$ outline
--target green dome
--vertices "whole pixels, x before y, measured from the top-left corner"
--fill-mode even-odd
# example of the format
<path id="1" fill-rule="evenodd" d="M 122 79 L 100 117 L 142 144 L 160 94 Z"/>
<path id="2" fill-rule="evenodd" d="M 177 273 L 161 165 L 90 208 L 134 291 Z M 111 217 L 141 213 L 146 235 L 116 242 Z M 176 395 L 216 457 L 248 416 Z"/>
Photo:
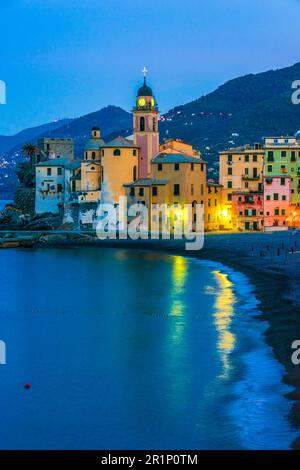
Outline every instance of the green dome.
<path id="1" fill-rule="evenodd" d="M 153 94 L 152 90 L 146 83 L 146 77 L 144 77 L 144 82 L 142 86 L 140 87 L 138 91 L 137 96 L 153 96 Z"/>

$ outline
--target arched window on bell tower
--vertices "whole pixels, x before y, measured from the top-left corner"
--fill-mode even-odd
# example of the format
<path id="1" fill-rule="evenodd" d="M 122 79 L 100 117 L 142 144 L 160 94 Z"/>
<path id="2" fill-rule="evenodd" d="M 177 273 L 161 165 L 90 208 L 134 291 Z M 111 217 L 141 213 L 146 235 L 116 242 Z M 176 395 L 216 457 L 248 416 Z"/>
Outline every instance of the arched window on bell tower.
<path id="1" fill-rule="evenodd" d="M 145 131 L 145 117 L 142 116 L 140 119 L 140 131 L 143 131 L 141 132 Z"/>
<path id="2" fill-rule="evenodd" d="M 157 119 L 153 118 L 153 132 L 157 131 L 156 130 L 156 120 Z"/>

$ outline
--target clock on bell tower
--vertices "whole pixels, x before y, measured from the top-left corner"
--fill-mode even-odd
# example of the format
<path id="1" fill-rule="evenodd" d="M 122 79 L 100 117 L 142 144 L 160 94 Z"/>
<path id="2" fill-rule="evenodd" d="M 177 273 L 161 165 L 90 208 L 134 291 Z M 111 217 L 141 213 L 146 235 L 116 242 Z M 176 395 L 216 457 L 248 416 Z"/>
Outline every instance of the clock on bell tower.
<path id="1" fill-rule="evenodd" d="M 150 165 L 151 159 L 155 157 L 159 152 L 158 116 L 159 112 L 151 89 L 146 82 L 146 77 L 147 69 L 143 68 L 144 80 L 143 84 L 139 89 L 137 94 L 136 105 L 133 110 L 133 118 L 134 140 L 135 145 L 140 147 L 138 166 L 138 174 L 139 178 L 147 178 L 150 174 Z"/>

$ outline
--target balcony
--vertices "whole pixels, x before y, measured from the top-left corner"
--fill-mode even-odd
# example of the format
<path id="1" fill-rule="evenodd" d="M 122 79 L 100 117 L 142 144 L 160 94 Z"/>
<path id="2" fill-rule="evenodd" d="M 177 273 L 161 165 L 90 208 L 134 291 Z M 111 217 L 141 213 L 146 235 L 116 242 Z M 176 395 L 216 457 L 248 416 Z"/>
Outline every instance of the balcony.
<path id="1" fill-rule="evenodd" d="M 250 181 L 249 180 L 255 181 L 259 181 L 260 177 L 261 176 L 255 175 L 251 176 L 249 175 L 244 175 L 246 174 L 242 175 L 242 180 Z"/>

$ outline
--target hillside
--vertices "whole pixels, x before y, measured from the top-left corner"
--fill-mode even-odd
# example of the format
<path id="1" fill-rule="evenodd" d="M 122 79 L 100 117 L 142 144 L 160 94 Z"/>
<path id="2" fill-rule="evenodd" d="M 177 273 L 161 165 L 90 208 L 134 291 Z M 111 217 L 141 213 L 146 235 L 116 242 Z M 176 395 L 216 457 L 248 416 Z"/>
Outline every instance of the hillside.
<path id="1" fill-rule="evenodd" d="M 21 150 L 23 144 L 29 141 L 36 142 L 39 138 L 44 136 L 51 137 L 69 137 L 74 139 L 75 143 L 75 155 L 79 157 L 81 155 L 84 143 L 89 137 L 92 127 L 96 125 L 100 126 L 103 137 L 120 129 L 126 129 L 132 125 L 132 115 L 120 108 L 115 106 L 109 106 L 100 110 L 72 120 L 68 119 L 25 130 L 13 136 L 7 137 L 0 137 L 0 192 L 7 193 L 13 191 L 17 181 L 14 172 L 14 166 L 22 159 Z"/>
<path id="2" fill-rule="evenodd" d="M 229 81 L 212 92 L 196 100 L 172 109 L 160 118 L 160 134 L 161 140 L 172 137 L 179 138 L 191 143 L 202 152 L 203 157 L 208 161 L 209 175 L 217 179 L 218 171 L 218 152 L 229 147 L 260 141 L 265 135 L 293 134 L 300 129 L 300 106 L 293 105 L 291 101 L 292 90 L 291 85 L 294 80 L 300 80 L 300 62 L 290 67 L 244 76 Z M 27 130 L 12 137 L 0 138 L 0 155 L 4 153 L 5 169 L 0 160 L 0 184 L 4 188 L 11 186 L 13 170 L 12 166 L 20 157 L 20 149 L 23 143 L 28 140 L 35 140 L 39 137 L 44 135 L 56 137 L 72 137 L 75 141 L 76 156 L 80 156 L 84 142 L 88 137 L 92 126 L 97 125 L 101 128 L 102 136 L 129 135 L 132 131 L 132 115 L 119 107 L 109 106 L 96 112 L 62 123 L 54 123 Z M 159 88 L 155 93 L 159 98 Z M 3 171 L 8 177 L 4 180 Z"/>

